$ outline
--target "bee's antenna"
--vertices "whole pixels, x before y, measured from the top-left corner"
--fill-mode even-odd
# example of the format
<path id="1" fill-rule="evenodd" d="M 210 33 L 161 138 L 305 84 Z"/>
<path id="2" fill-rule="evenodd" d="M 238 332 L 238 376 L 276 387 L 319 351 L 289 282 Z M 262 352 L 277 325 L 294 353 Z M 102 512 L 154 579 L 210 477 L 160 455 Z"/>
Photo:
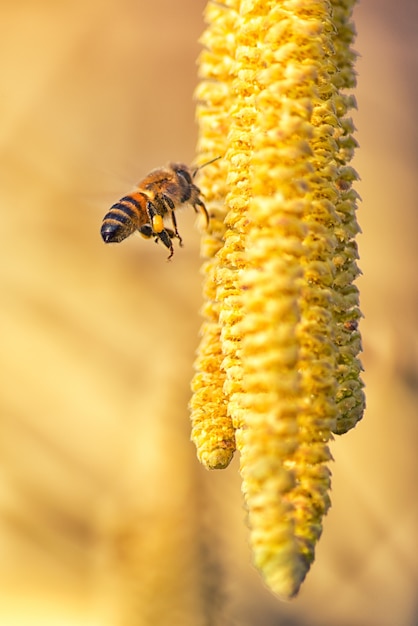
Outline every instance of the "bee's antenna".
<path id="1" fill-rule="evenodd" d="M 210 164 L 222 158 L 221 156 L 218 156 L 213 159 L 207 162 L 206 162 L 195 169 L 192 174 L 192 178 L 194 178 L 196 175 L 198 171 Z"/>

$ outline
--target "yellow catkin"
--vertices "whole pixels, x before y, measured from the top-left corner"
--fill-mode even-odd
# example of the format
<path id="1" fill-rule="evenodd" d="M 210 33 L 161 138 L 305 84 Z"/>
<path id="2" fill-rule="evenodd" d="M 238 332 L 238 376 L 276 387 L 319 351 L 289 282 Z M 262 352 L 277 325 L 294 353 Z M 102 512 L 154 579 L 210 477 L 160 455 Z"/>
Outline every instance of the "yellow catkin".
<path id="1" fill-rule="evenodd" d="M 332 75 L 332 82 L 337 92 L 336 99 L 336 115 L 339 121 L 339 133 L 336 138 L 337 146 L 336 161 L 338 165 L 338 174 L 337 183 L 339 196 L 335 206 L 342 225 L 337 232 L 337 245 L 334 256 L 336 274 L 334 283 L 335 301 L 333 312 L 337 330 L 335 340 L 338 347 L 337 372 L 338 389 L 336 394 L 338 410 L 335 433 L 342 434 L 354 427 L 363 415 L 365 404 L 364 386 L 360 376 L 362 368 L 358 355 L 361 350 L 361 339 L 357 324 L 361 316 L 358 289 L 353 282 L 359 273 L 357 262 L 358 255 L 355 238 L 359 231 L 356 215 L 358 196 L 351 183 L 357 178 L 356 172 L 348 165 L 358 144 L 353 136 L 354 128 L 352 119 L 347 116 L 347 112 L 357 105 L 350 90 L 356 85 L 356 75 L 354 70 L 355 54 L 350 47 L 355 36 L 355 31 L 351 16 L 356 0 L 332 0 L 334 32 L 333 33 L 334 63 L 339 70 Z"/>
<path id="2" fill-rule="evenodd" d="M 318 0 L 233 0 L 208 5 L 209 24 L 204 40 L 202 93 L 205 106 L 198 110 L 201 153 L 213 155 L 214 144 L 224 151 L 217 175 L 207 171 L 205 194 L 210 188 L 210 177 L 222 189 L 225 215 L 223 233 L 210 248 L 215 256 L 206 264 L 206 317 L 193 386 L 194 423 L 204 424 L 204 437 L 198 431 L 198 449 L 214 455 L 227 447 L 222 427 L 234 429 L 255 564 L 274 593 L 285 599 L 295 596 L 312 562 L 316 543 L 322 531 L 322 519 L 330 505 L 330 442 L 332 435 L 350 429 L 360 417 L 363 405 L 362 383 L 359 378 L 358 294 L 353 282 L 357 275 L 355 239 L 358 230 L 355 214 L 355 193 L 350 186 L 356 175 L 348 164 L 355 145 L 350 121 L 345 116 L 352 100 L 341 91 L 353 84 L 350 17 L 353 2 Z M 221 88 L 223 101 L 208 94 Z M 220 119 L 225 135 L 218 133 Z M 213 428 L 206 419 L 213 414 Z"/>
<path id="3" fill-rule="evenodd" d="M 294 26 L 297 36 L 304 42 L 301 46 L 310 60 L 310 82 L 312 111 L 308 144 L 311 151 L 310 163 L 312 170 L 305 180 L 307 185 L 303 221 L 306 229 L 301 260 L 303 275 L 299 302 L 301 318 L 297 328 L 299 347 L 298 367 L 304 399 L 298 417 L 298 446 L 291 458 L 286 461 L 286 466 L 293 471 L 296 486 L 287 496 L 294 509 L 294 532 L 298 545 L 299 557 L 305 565 L 305 574 L 314 558 L 314 549 L 322 531 L 322 519 L 330 505 L 329 493 L 331 476 L 328 465 L 332 457 L 327 444 L 335 429 L 337 410 L 335 399 L 337 388 L 336 372 L 337 350 L 335 343 L 335 327 L 332 314 L 334 267 L 332 261 L 337 242 L 334 230 L 338 220 L 335 208 L 337 193 L 335 187 L 336 169 L 333 163 L 335 148 L 334 128 L 336 124 L 334 112 L 335 89 L 330 88 L 330 73 L 334 71 L 330 59 L 333 53 L 331 38 L 333 27 L 328 2 L 312 3 L 300 3 Z M 293 74 L 302 75 L 306 61 L 296 49 L 289 60 Z M 316 9 L 314 20 L 311 12 L 312 8 Z"/>
<path id="4" fill-rule="evenodd" d="M 242 292 L 242 312 L 240 356 L 242 364 L 242 393 L 230 398 L 230 408 L 236 428 L 237 445 L 241 454 L 241 469 L 255 562 L 273 591 L 285 599 L 296 594 L 314 557 L 314 547 L 321 531 L 321 520 L 329 506 L 330 474 L 326 464 L 331 459 L 327 444 L 335 421 L 335 350 L 330 327 L 331 313 L 327 311 L 332 273 L 330 253 L 335 246 L 333 236 L 315 219 L 321 208 L 312 205 L 316 185 L 323 183 L 315 169 L 311 143 L 315 132 L 311 120 L 315 105 L 319 102 L 318 81 L 327 53 L 326 24 L 329 6 L 326 2 L 299 2 L 247 2 L 242 13 L 243 25 L 237 36 L 237 58 L 242 59 L 240 89 L 253 97 L 254 121 L 246 128 L 251 141 L 249 200 L 245 213 L 250 224 L 245 235 L 245 267 L 240 273 Z M 317 258 L 309 245 L 312 239 L 319 240 L 323 259 Z M 246 52 L 240 56 L 241 32 L 245 38 Z M 252 48 L 257 51 L 256 65 L 252 66 Z M 327 204 L 325 213 L 334 211 Z"/>
<path id="5" fill-rule="evenodd" d="M 202 240 L 202 256 L 207 259 L 203 266 L 205 305 L 202 312 L 205 319 L 201 332 L 201 339 L 195 363 L 196 372 L 192 382 L 191 416 L 192 426 L 192 439 L 196 446 L 199 460 L 207 469 L 221 469 L 226 467 L 232 459 L 235 449 L 235 435 L 231 419 L 227 413 L 227 398 L 224 391 L 225 373 L 222 368 L 223 356 L 220 337 L 219 304 L 216 299 L 217 269 L 218 261 L 216 254 L 222 245 L 225 231 L 224 221 L 226 213 L 225 203 L 227 162 L 223 159 L 226 151 L 230 122 L 228 112 L 231 98 L 229 80 L 229 74 L 234 49 L 232 36 L 233 30 L 234 11 L 226 5 L 209 3 L 206 10 L 206 19 L 209 25 L 202 38 L 202 43 L 205 47 L 199 60 L 200 83 L 196 92 L 198 103 L 197 113 L 200 131 L 198 151 L 202 163 L 217 157 L 222 158 L 201 170 L 199 184 L 210 214 L 210 225 Z"/>

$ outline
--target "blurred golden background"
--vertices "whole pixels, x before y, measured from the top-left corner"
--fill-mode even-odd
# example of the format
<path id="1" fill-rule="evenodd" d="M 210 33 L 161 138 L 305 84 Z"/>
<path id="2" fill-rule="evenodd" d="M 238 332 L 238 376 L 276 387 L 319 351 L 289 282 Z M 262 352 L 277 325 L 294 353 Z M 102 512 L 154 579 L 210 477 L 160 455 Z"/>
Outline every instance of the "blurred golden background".
<path id="1" fill-rule="evenodd" d="M 204 1 L 87 0 L 59 3 L 38 0 L 1 4 L 0 197 L 2 233 L 0 251 L 1 300 L 0 397 L 0 624 L 7 626 L 417 626 L 418 618 L 417 394 L 418 390 L 417 183 L 418 7 L 415 1 L 368 0 L 356 9 L 359 86 L 357 122 L 360 147 L 355 164 L 363 180 L 357 185 L 363 200 L 358 216 L 364 233 L 359 239 L 363 274 L 360 281 L 368 409 L 357 429 L 333 443 L 333 507 L 327 516 L 315 563 L 296 601 L 281 603 L 267 591 L 251 563 L 236 459 L 227 470 L 209 473 L 200 466 L 189 438 L 189 385 L 200 323 L 201 287 L 198 232 L 192 210 L 178 216 L 185 245 L 168 264 L 164 247 L 134 236 L 119 246 L 105 246 L 98 233 L 105 211 L 151 169 L 172 160 L 193 162 L 196 137 L 193 98 Z"/>

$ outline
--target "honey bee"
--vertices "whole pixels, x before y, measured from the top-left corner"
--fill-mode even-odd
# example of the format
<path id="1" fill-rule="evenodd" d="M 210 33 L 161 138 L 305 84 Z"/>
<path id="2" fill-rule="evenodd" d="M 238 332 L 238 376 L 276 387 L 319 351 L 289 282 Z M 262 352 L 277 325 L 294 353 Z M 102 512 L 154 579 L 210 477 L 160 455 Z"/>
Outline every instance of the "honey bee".
<path id="1" fill-rule="evenodd" d="M 138 183 L 136 190 L 115 203 L 104 217 L 101 229 L 101 235 L 105 243 L 119 242 L 123 240 L 134 232 L 139 231 L 144 237 L 149 238 L 153 237 L 156 242 L 161 241 L 170 252 L 168 259 L 172 257 L 174 253 L 172 240 L 177 238 L 182 247 L 182 239 L 178 231 L 177 222 L 175 212 L 180 206 L 188 204 L 192 206 L 196 213 L 200 210 L 205 217 L 207 226 L 209 222 L 209 215 L 201 197 L 201 191 L 193 182 L 198 171 L 219 158 L 217 157 L 192 171 L 187 165 L 176 163 L 171 163 L 166 167 L 153 170 L 144 179 Z M 164 218 L 170 216 L 173 228 L 167 228 L 164 223 Z"/>

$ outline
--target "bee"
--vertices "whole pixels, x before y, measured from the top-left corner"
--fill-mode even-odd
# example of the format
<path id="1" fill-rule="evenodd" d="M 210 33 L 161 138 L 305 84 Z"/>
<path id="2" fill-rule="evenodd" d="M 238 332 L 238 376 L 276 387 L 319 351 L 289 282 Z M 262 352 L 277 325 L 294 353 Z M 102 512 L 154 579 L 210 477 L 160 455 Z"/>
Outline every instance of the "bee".
<path id="1" fill-rule="evenodd" d="M 201 211 L 205 218 L 207 226 L 209 222 L 209 214 L 201 198 L 201 191 L 193 182 L 198 171 L 219 158 L 217 157 L 192 171 L 187 165 L 176 163 L 171 163 L 166 167 L 153 170 L 144 179 L 138 183 L 136 190 L 115 203 L 104 217 L 101 229 L 101 235 L 105 243 L 118 242 L 123 240 L 134 232 L 139 231 L 144 237 L 149 238 L 153 237 L 156 242 L 161 241 L 170 252 L 168 259 L 172 257 L 174 253 L 172 240 L 177 238 L 182 247 L 182 239 L 178 231 L 177 222 L 175 212 L 181 205 L 190 204 L 196 212 Z M 173 229 L 165 227 L 164 221 L 169 215 Z"/>

